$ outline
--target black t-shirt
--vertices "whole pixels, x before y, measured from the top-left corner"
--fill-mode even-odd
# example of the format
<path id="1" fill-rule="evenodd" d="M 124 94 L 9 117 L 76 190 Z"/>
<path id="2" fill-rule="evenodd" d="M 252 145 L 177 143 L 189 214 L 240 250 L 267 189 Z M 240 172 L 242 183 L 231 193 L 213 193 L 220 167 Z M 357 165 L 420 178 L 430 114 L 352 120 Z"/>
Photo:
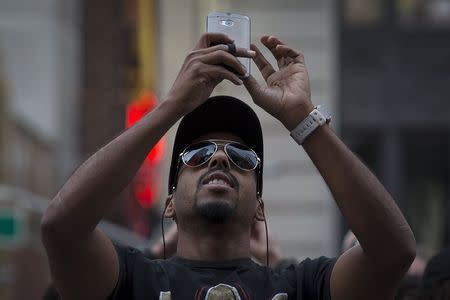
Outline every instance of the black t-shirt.
<path id="1" fill-rule="evenodd" d="M 226 300 L 238 299 L 245 300 L 273 300 L 296 299 L 300 300 L 319 299 L 330 299 L 330 278 L 333 266 L 336 260 L 324 257 L 312 260 L 307 258 L 299 264 L 294 264 L 285 268 L 279 273 L 275 273 L 269 268 L 257 264 L 249 258 L 245 258 L 222 262 L 213 262 L 194 261 L 176 257 L 165 260 L 151 260 L 147 258 L 139 251 L 133 248 L 115 245 L 119 257 L 120 267 L 120 273 L 118 282 L 110 300 L 147 300 L 151 299 L 172 300 L 176 299 L 211 300 L 217 299 Z"/>

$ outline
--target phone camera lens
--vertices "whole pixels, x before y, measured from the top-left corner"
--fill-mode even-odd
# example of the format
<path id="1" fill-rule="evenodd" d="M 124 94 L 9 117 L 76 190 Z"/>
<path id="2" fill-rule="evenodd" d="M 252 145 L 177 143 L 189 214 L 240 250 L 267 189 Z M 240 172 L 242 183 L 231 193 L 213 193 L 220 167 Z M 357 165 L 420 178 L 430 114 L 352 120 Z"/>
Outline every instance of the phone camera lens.
<path id="1" fill-rule="evenodd" d="M 225 26 L 230 27 L 234 25 L 234 22 L 232 20 L 228 19 L 229 20 L 222 20 L 221 19 L 220 24 Z"/>

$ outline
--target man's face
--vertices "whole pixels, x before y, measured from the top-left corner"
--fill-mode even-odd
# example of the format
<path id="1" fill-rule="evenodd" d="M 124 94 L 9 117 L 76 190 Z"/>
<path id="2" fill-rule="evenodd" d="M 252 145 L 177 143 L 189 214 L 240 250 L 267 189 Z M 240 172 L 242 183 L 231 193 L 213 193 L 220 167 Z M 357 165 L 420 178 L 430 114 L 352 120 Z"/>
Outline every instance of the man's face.
<path id="1" fill-rule="evenodd" d="M 196 167 L 189 167 L 180 162 L 178 176 L 177 187 L 174 193 L 174 205 L 176 217 L 180 227 L 184 221 L 188 222 L 195 218 L 200 218 L 212 223 L 218 224 L 230 222 L 237 222 L 245 226 L 250 225 L 253 221 L 257 209 L 256 178 L 255 171 L 242 170 L 238 167 L 228 158 L 221 145 L 223 140 L 237 142 L 245 145 L 242 140 L 233 134 L 225 133 L 215 133 L 202 136 L 192 143 L 208 140 L 217 141 L 219 148 L 215 154 L 203 165 Z"/>

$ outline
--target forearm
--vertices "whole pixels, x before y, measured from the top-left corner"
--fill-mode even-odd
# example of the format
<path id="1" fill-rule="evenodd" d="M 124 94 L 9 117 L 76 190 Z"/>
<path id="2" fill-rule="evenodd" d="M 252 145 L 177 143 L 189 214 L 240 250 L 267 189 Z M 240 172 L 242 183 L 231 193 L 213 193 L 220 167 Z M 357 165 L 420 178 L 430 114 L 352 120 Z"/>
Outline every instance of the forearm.
<path id="1" fill-rule="evenodd" d="M 399 263 L 406 257 L 414 255 L 415 247 L 415 241 L 411 229 L 393 199 L 383 186 L 364 164 L 355 156 L 333 132 L 328 125 L 324 125 L 308 137 L 304 144 L 304 148 L 328 185 L 341 212 L 363 248 L 365 254 L 370 256 L 375 263 L 383 264 L 392 263 L 391 259 L 387 262 L 386 258 L 400 259 Z"/>
<path id="2" fill-rule="evenodd" d="M 92 231 L 100 220 L 107 212 L 118 195 L 129 183 L 132 179 L 150 150 L 172 125 L 176 122 L 180 115 L 171 101 L 166 101 L 161 104 L 134 126 L 124 132 L 93 155 L 73 174 L 51 202 L 43 218 L 43 228 L 49 227 L 65 235 L 75 236 L 82 236 Z"/>

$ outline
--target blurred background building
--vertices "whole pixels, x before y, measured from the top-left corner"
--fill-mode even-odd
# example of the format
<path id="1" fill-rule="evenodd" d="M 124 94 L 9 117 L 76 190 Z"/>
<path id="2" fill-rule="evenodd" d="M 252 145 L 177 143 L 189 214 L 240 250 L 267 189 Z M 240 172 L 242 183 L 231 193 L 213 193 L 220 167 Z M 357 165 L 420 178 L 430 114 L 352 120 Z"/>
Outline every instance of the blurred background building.
<path id="1" fill-rule="evenodd" d="M 450 104 L 449 100 L 450 92 L 450 1 L 444 0 L 419 1 L 413 0 L 384 1 L 380 0 L 347 0 L 339 8 L 340 21 L 339 73 L 341 132 L 352 149 L 361 156 L 392 193 L 408 219 L 419 243 L 419 250 L 427 258 L 437 250 L 450 242 L 449 204 L 450 196 Z"/>
<path id="2" fill-rule="evenodd" d="M 1 0 L 0 5 L 0 179 L 0 299 L 38 299 L 50 279 L 44 251 L 39 238 L 40 211 L 80 160 L 79 151 L 79 127 L 80 71 L 82 67 L 82 58 L 81 5 L 76 1 L 15 1 Z"/>
<path id="3" fill-rule="evenodd" d="M 45 254 L 39 240 L 39 218 L 47 203 L 79 164 L 164 98 L 171 86 L 185 57 L 205 30 L 206 14 L 211 11 L 231 11 L 249 15 L 252 20 L 252 40 L 259 46 L 258 38 L 265 33 L 276 35 L 288 44 L 304 52 L 311 79 L 313 102 L 327 105 L 333 113 L 333 127 L 378 176 L 393 194 L 411 224 L 425 256 L 430 256 L 450 240 L 449 208 L 450 188 L 450 102 L 446 101 L 450 95 L 450 0 L 283 0 L 279 1 L 143 0 L 86 1 L 64 0 L 0 0 L 0 299 L 39 299 L 50 279 Z M 279 239 L 285 255 L 299 257 L 338 254 L 346 225 L 340 216 L 323 181 L 304 152 L 290 137 L 282 125 L 259 108 L 254 107 L 261 119 L 265 137 L 265 197 L 269 227 Z M 135 179 L 112 210 L 105 228 L 113 238 L 137 242 L 136 233 L 146 239 L 159 235 L 157 224 L 166 193 L 168 163 L 175 127 L 149 156 Z M 246 90 L 223 83 L 216 89 L 215 94 L 230 94 L 241 98 L 254 106 Z M 265 48 L 261 50 L 274 62 Z M 253 64 L 253 74 L 259 73 Z M 110 227 L 116 223 L 122 228 Z"/>

